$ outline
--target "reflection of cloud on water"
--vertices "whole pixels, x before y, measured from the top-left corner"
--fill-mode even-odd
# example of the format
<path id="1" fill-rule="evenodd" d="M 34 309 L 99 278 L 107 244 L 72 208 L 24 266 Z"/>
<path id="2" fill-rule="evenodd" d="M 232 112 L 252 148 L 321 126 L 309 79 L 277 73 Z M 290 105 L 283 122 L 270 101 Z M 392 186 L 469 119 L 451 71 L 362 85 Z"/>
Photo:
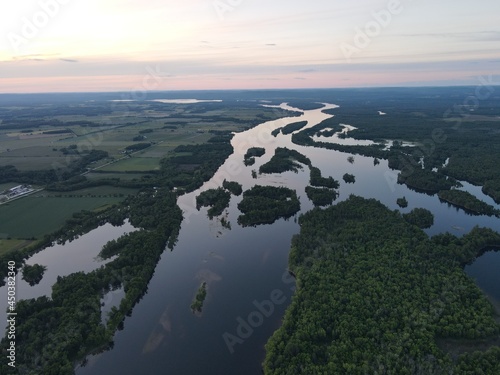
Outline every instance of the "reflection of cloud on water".
<path id="1" fill-rule="evenodd" d="M 171 320 L 169 316 L 169 307 L 167 307 L 163 313 L 159 320 L 159 324 L 155 326 L 143 348 L 142 354 L 149 353 L 155 351 L 161 344 L 164 340 L 167 335 L 171 333 L 172 329 L 172 325 Z"/>
<path id="2" fill-rule="evenodd" d="M 222 256 L 218 254 L 214 251 L 210 251 L 207 256 L 208 257 L 203 259 L 203 263 L 208 263 L 210 259 L 215 259 L 221 261 L 225 261 L 225 258 Z"/>
<path id="3" fill-rule="evenodd" d="M 209 254 L 209 256 L 213 258 L 221 261 L 225 261 L 225 258 L 222 256 L 213 251 L 212 250 Z"/>
<path id="4" fill-rule="evenodd" d="M 197 273 L 196 278 L 196 279 L 201 281 L 200 282 L 204 281 L 208 284 L 222 280 L 222 277 L 214 272 L 208 269 L 202 269 Z"/>

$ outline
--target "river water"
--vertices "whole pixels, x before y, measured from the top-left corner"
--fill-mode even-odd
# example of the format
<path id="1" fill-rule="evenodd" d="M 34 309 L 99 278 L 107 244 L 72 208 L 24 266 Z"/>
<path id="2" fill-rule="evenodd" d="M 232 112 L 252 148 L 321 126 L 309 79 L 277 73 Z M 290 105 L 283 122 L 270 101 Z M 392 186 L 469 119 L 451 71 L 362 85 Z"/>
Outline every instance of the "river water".
<path id="1" fill-rule="evenodd" d="M 197 191 L 180 197 L 178 202 L 185 215 L 175 250 L 164 252 L 148 287 L 148 291 L 124 323 L 124 329 L 116 333 L 112 350 L 89 357 L 86 365 L 77 369 L 77 375 L 112 374 L 120 375 L 175 374 L 217 375 L 228 374 L 255 375 L 261 373 L 261 363 L 265 357 L 264 345 L 279 325 L 293 294 L 294 282 L 286 270 L 292 235 L 299 233 L 298 215 L 287 220 L 280 220 L 271 225 L 243 228 L 237 224 L 238 211 L 237 205 L 243 197 L 233 197 L 225 215 L 232 229 L 225 228 L 217 219 L 208 220 L 206 207 L 197 212 L 194 198 L 202 191 L 220 186 L 224 179 L 240 182 L 245 190 L 257 184 L 288 187 L 296 190 L 300 198 L 302 214 L 313 207 L 303 191 L 310 181 L 307 167 L 297 173 L 289 172 L 277 175 L 260 175 L 254 180 L 251 173 L 270 159 L 277 147 L 286 147 L 294 149 L 309 157 L 313 165 L 321 169 L 323 176 L 331 176 L 341 182 L 339 201 L 347 199 L 350 194 L 377 199 L 391 209 L 407 212 L 417 207 L 427 208 L 435 214 L 435 225 L 426 231 L 430 235 L 448 231 L 461 236 L 476 225 L 499 229 L 500 219 L 483 216 L 473 216 L 439 201 L 438 197 L 417 193 L 395 182 L 397 173 L 389 169 L 386 160 L 375 166 L 372 158 L 354 155 L 354 162 L 347 161 L 350 154 L 329 150 L 298 146 L 291 143 L 291 135 L 272 136 L 270 131 L 287 124 L 307 119 L 309 128 L 332 116 L 321 112 L 338 106 L 325 103 L 325 108 L 305 111 L 282 104 L 280 108 L 303 112 L 302 116 L 285 118 L 264 123 L 247 131 L 235 135 L 232 141 L 234 152 L 209 182 Z M 201 316 L 194 315 L 189 308 L 200 284 L 207 281 L 207 295 Z M 252 166 L 243 165 L 243 156 L 249 147 L 264 147 L 267 153 Z M 106 310 L 118 303 L 123 294 L 122 289 L 105 295 Z M 345 172 L 356 176 L 356 184 L 347 184 L 341 179 Z M 404 196 L 409 201 L 408 208 L 400 209 L 396 203 L 396 199 Z M 476 194 L 481 199 L 485 198 L 476 187 L 466 184 L 463 188 Z M 478 272 L 473 277 L 480 280 L 484 272 Z M 498 253 L 487 253 L 498 261 Z M 101 228 L 87 234 L 93 237 Z M 472 274 L 475 265 L 466 268 Z"/>
<path id="2" fill-rule="evenodd" d="M 52 291 L 52 286 L 57 280 L 58 276 L 66 276 L 76 272 L 90 272 L 100 267 L 114 259 L 109 259 L 105 261 L 98 257 L 99 253 L 104 245 L 111 240 L 120 238 L 123 234 L 136 230 L 128 221 L 121 226 L 115 227 L 108 223 L 88 233 L 81 236 L 76 240 L 63 244 L 55 244 L 34 255 L 25 262 L 29 265 L 40 264 L 47 268 L 42 279 L 39 284 L 32 286 L 22 279 L 20 271 L 16 278 L 16 289 L 17 299 L 24 299 L 37 298 L 44 295 L 50 296 Z M 2 331 L 6 326 L 7 318 L 6 312 L 7 306 L 7 286 L 0 287 L 0 323 Z"/>

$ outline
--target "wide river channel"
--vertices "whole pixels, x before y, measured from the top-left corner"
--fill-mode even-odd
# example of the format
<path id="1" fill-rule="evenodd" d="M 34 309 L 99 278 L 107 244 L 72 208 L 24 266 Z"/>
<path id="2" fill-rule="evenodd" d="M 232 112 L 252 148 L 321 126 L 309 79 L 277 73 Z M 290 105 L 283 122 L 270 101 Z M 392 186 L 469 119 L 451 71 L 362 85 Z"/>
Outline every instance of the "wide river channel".
<path id="1" fill-rule="evenodd" d="M 293 294 L 294 280 L 286 271 L 292 235 L 299 233 L 298 216 L 313 208 L 304 191 L 309 182 L 309 170 L 273 175 L 259 175 L 255 180 L 251 173 L 270 159 L 277 147 L 287 147 L 305 154 L 324 176 L 332 176 L 341 183 L 338 202 L 347 199 L 350 194 L 377 199 L 390 208 L 407 212 L 419 206 L 432 210 L 436 223 L 425 232 L 431 235 L 447 231 L 461 236 L 477 225 L 496 229 L 500 228 L 500 220 L 494 217 L 472 216 L 441 202 L 437 197 L 415 192 L 394 182 L 397 171 L 391 171 L 384 160 L 375 166 L 373 158 L 354 155 L 354 162 L 347 160 L 350 154 L 329 150 L 298 146 L 291 143 L 291 135 L 272 136 L 270 131 L 290 123 L 306 120 L 309 127 L 331 117 L 321 111 L 337 107 L 325 103 L 324 108 L 305 111 L 282 104 L 281 108 L 303 112 L 300 117 L 290 117 L 264 123 L 252 129 L 235 135 L 232 142 L 235 151 L 213 177 L 199 190 L 180 197 L 178 203 L 185 213 L 178 241 L 173 251 L 166 250 L 157 266 L 147 292 L 124 323 L 124 329 L 116 333 L 112 350 L 88 358 L 87 364 L 76 371 L 77 375 L 128 375 L 167 374 L 220 375 L 225 374 L 256 375 L 261 373 L 261 364 L 265 356 L 264 345 L 279 325 Z M 301 203 L 301 212 L 289 220 L 280 220 L 271 225 L 243 228 L 237 224 L 238 204 L 242 198 L 233 196 L 225 216 L 231 225 L 230 229 L 222 225 L 220 220 L 207 218 L 207 209 L 195 210 L 195 197 L 202 191 L 220 186 L 224 179 L 240 182 L 245 190 L 257 185 L 286 186 L 297 190 Z M 18 291 L 21 299 L 49 293 L 55 275 L 63 275 L 80 270 L 88 271 L 99 264 L 91 264 L 105 241 L 101 233 L 107 233 L 107 241 L 134 228 L 127 224 L 121 229 L 109 225 L 96 229 L 72 243 L 49 249 L 37 254 L 36 262 L 47 266 L 46 281 L 35 287 L 24 286 Z M 489 252 L 466 269 L 493 302 L 500 300 L 499 284 L 500 253 Z M 202 281 L 207 282 L 207 295 L 201 315 L 192 314 L 190 305 Z M 243 165 L 243 156 L 249 147 L 264 147 L 267 152 L 252 166 Z M 76 246 L 88 255 L 80 259 L 68 254 L 64 262 L 51 262 L 52 253 L 62 256 L 70 246 Z M 105 309 L 118 304 L 124 292 L 119 290 L 104 296 Z M 463 188 L 498 208 L 480 189 L 465 183 Z M 410 204 L 404 210 L 397 207 L 396 200 L 404 195 Z M 356 184 L 346 184 L 342 179 L 344 173 L 355 174 Z M 3 314 L 0 318 L 4 322 L 4 306 L 0 306 Z M 2 295 L 6 295 L 5 288 L 0 288 Z"/>

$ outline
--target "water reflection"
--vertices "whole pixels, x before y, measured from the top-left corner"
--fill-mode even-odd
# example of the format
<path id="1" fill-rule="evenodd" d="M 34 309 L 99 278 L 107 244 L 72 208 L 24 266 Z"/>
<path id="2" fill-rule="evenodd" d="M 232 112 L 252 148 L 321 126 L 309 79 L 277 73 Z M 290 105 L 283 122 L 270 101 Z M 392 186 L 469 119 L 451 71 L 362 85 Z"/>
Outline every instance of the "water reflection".
<path id="1" fill-rule="evenodd" d="M 76 272 L 82 271 L 88 273 L 104 265 L 114 259 L 109 259 L 104 261 L 97 256 L 104 245 L 109 241 L 118 238 L 124 234 L 133 231 L 134 227 L 127 221 L 123 226 L 115 227 L 110 224 L 106 224 L 86 234 L 71 242 L 61 245 L 57 244 L 42 251 L 27 260 L 25 263 L 30 265 L 39 264 L 47 267 L 42 280 L 37 285 L 31 286 L 22 279 L 22 274 L 20 269 L 17 276 L 16 285 L 16 289 L 17 300 L 35 298 L 45 295 L 51 296 L 52 286 L 57 280 L 58 276 L 66 276 Z M 7 292 L 7 286 L 0 287 L 0 325 L 2 329 L 6 326 Z"/>

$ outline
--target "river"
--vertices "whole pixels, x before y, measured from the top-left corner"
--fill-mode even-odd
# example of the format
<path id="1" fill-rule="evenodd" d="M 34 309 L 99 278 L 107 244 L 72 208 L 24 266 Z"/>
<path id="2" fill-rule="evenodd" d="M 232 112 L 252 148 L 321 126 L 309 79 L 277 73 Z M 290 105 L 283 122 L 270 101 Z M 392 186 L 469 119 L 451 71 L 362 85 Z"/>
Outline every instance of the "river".
<path id="1" fill-rule="evenodd" d="M 124 329 L 116 333 L 112 350 L 89 357 L 86 365 L 77 369 L 77 375 L 105 374 L 110 375 L 185 374 L 216 375 L 227 374 L 256 375 L 262 372 L 260 365 L 265 356 L 264 345 L 279 325 L 293 294 L 295 280 L 286 272 L 291 239 L 300 229 L 297 223 L 298 214 L 288 220 L 280 220 L 271 225 L 243 228 L 237 224 L 238 211 L 237 205 L 243 197 L 232 197 L 226 216 L 232 229 L 225 228 L 217 219 L 208 220 L 206 207 L 197 212 L 194 199 L 201 191 L 220 186 L 224 179 L 240 182 L 245 190 L 257 184 L 288 187 L 296 190 L 301 200 L 301 214 L 313 208 L 304 191 L 309 181 L 309 172 L 307 168 L 297 173 L 289 172 L 277 175 L 260 175 L 254 180 L 251 173 L 269 160 L 277 147 L 286 147 L 297 150 L 307 156 L 315 166 L 321 169 L 323 176 L 331 176 L 341 182 L 339 201 L 345 200 L 352 194 L 378 199 L 391 209 L 408 212 L 417 207 L 427 208 L 435 214 L 435 224 L 425 232 L 431 235 L 448 231 L 461 236 L 476 225 L 499 229 L 499 219 L 485 216 L 472 216 L 441 202 L 438 197 L 415 192 L 395 182 L 396 172 L 389 169 L 387 160 L 375 166 L 372 158 L 354 155 L 354 162 L 347 160 L 350 154 L 330 150 L 298 146 L 291 143 L 291 135 L 272 136 L 270 131 L 293 122 L 308 121 L 307 128 L 331 117 L 322 111 L 337 108 L 334 104 L 324 104 L 325 108 L 305 111 L 282 104 L 279 108 L 302 112 L 301 117 L 292 117 L 266 122 L 245 132 L 235 134 L 232 143 L 235 151 L 213 177 L 198 190 L 180 197 L 178 203 L 186 215 L 174 250 L 164 252 L 148 287 L 148 291 L 124 323 Z M 190 309 L 191 302 L 203 280 L 207 283 L 207 295 L 201 316 L 194 315 Z M 243 157 L 249 147 L 265 147 L 266 155 L 256 159 L 256 165 L 244 166 Z M 105 299 L 106 310 L 118 303 L 124 291 L 109 292 Z M 341 179 L 345 172 L 356 176 L 356 184 L 347 184 Z M 409 201 L 408 208 L 400 209 L 396 203 L 396 199 L 404 196 Z M 474 186 L 464 185 L 463 189 L 478 191 Z M 499 253 L 492 253 L 497 260 Z"/>

